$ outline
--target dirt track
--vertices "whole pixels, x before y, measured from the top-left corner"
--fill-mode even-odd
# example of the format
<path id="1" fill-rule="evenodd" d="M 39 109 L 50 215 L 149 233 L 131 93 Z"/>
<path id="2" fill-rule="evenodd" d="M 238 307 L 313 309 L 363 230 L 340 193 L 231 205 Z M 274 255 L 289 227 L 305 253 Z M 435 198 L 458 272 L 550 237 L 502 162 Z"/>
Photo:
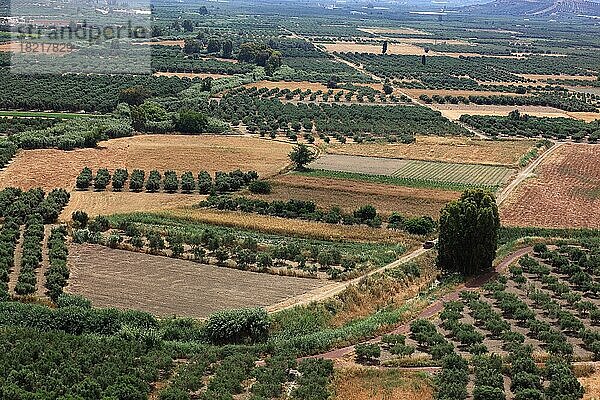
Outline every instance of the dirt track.
<path id="1" fill-rule="evenodd" d="M 459 293 L 463 291 L 471 291 L 479 289 L 482 285 L 489 281 L 510 266 L 515 261 L 524 255 L 531 252 L 534 249 L 531 247 L 527 247 L 514 252 L 505 258 L 492 270 L 472 279 L 465 284 L 461 285 L 454 291 L 444 296 L 421 311 L 418 316 L 413 319 L 429 318 L 438 313 L 442 310 L 445 303 L 459 299 Z M 334 350 L 315 356 L 311 358 L 338 359 L 342 358 L 353 352 L 355 346 L 349 346 L 339 349 Z M 409 332 L 410 328 L 410 323 L 406 323 L 389 332 L 389 334 L 405 334 Z M 367 342 L 374 343 L 380 342 L 382 337 L 379 336 Z"/>

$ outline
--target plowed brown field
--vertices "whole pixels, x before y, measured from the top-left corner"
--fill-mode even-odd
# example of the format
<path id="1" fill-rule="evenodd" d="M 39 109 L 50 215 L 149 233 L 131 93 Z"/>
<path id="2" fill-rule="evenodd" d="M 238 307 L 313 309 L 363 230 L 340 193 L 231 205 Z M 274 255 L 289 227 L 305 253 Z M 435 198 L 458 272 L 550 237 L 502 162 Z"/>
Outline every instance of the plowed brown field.
<path id="1" fill-rule="evenodd" d="M 309 177 L 297 175 L 281 175 L 272 179 L 273 189 L 271 195 L 256 197 L 261 199 L 278 200 L 300 199 L 313 201 L 320 207 L 325 209 L 334 206 L 339 206 L 346 212 L 351 212 L 361 206 L 368 204 L 374 205 L 381 214 L 388 215 L 395 211 L 408 216 L 415 216 L 428 215 L 438 219 L 439 212 L 447 202 L 460 198 L 460 193 L 453 191 L 405 187 L 349 180 Z"/>
<path id="2" fill-rule="evenodd" d="M 206 317 L 217 311 L 233 308 L 267 306 L 327 284 L 324 280 L 278 276 L 199 264 L 195 262 L 108 248 L 96 245 L 70 245 L 69 262 L 71 273 L 67 292 L 82 295 L 92 300 L 95 306 L 142 310 L 161 316 L 169 316 Z"/>
<path id="3" fill-rule="evenodd" d="M 96 149 L 81 149 L 69 152 L 53 149 L 21 151 L 5 171 L 0 172 L 0 188 L 15 186 L 26 189 L 37 187 L 48 189 L 59 187 L 70 189 L 74 187 L 77 176 L 86 165 L 94 170 L 103 167 L 111 169 L 122 168 L 166 171 L 170 169 L 178 172 L 206 170 L 210 172 L 220 171 L 245 170 L 255 170 L 262 176 L 272 176 L 287 166 L 289 161 L 287 156 L 292 146 L 279 142 L 262 140 L 254 138 L 235 136 L 187 136 L 165 135 L 144 135 L 101 142 Z"/>
<path id="4" fill-rule="evenodd" d="M 546 160 L 542 164 L 535 172 L 537 176 L 526 181 L 514 192 L 504 204 L 501 210 L 501 217 L 503 224 L 513 226 L 533 226 L 553 228 L 600 228 L 600 150 L 596 145 L 568 144 L 561 147 Z"/>

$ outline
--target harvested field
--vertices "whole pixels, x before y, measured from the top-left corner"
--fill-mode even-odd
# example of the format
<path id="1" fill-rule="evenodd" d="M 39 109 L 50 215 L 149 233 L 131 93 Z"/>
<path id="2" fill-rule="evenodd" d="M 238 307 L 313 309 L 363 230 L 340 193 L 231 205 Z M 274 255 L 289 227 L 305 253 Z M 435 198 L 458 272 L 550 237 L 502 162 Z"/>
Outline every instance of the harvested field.
<path id="1" fill-rule="evenodd" d="M 587 122 L 592 122 L 596 120 L 600 120 L 600 113 L 584 112 L 566 112 L 566 113 L 569 117 Z"/>
<path id="2" fill-rule="evenodd" d="M 513 171 L 505 167 L 468 164 L 433 162 L 428 161 L 396 159 L 329 154 L 322 157 L 310 164 L 310 168 L 319 170 L 336 171 L 374 175 L 385 175 L 403 179 L 472 185 L 495 186 L 504 184 Z"/>
<path id="3" fill-rule="evenodd" d="M 504 225 L 513 226 L 534 226 L 552 228 L 600 228 L 600 152 L 596 145 L 568 144 L 557 149 L 535 172 L 536 176 L 524 182 L 507 200 L 501 209 L 501 218 Z"/>
<path id="4" fill-rule="evenodd" d="M 390 28 L 370 27 L 365 28 L 356 28 L 360 31 L 372 34 L 389 34 L 412 35 L 432 35 L 432 33 L 412 28 L 403 27 L 399 28 Z"/>
<path id="5" fill-rule="evenodd" d="M 395 158 L 408 158 L 420 160 L 431 161 L 510 166 L 517 166 L 522 155 L 526 153 L 535 145 L 535 141 L 524 140 L 514 141 L 498 141 L 480 140 L 462 137 L 417 136 L 415 143 L 411 144 L 384 143 L 342 144 L 333 144 L 326 147 L 326 153 L 374 157 Z"/>
<path id="6" fill-rule="evenodd" d="M 279 276 L 249 272 L 200 264 L 190 261 L 112 249 L 96 245 L 71 245 L 69 251 L 69 262 L 71 273 L 67 292 L 86 296 L 98 307 L 114 307 L 122 309 L 137 309 L 161 316 L 206 317 L 217 311 L 233 308 L 267 306 L 328 284 L 321 280 Z"/>
<path id="7" fill-rule="evenodd" d="M 218 78 L 228 77 L 229 75 L 220 74 L 202 73 L 189 73 L 167 72 L 157 72 L 153 74 L 156 76 L 175 77 L 182 78 L 188 78 L 192 79 L 194 78 L 198 78 L 202 79 L 207 78 L 220 79 Z"/>
<path id="8" fill-rule="evenodd" d="M 144 212 L 157 211 L 179 208 L 193 205 L 203 200 L 206 196 L 183 194 L 153 193 L 113 192 L 97 192 L 85 191 L 87 192 L 73 191 L 69 203 L 61 215 L 60 220 L 65 221 L 70 220 L 72 213 L 77 210 L 81 210 L 87 212 L 89 216 L 104 215 L 118 213 Z"/>
<path id="9" fill-rule="evenodd" d="M 336 205 L 346 212 L 351 212 L 363 205 L 370 204 L 376 207 L 378 212 L 386 216 L 394 212 L 399 212 L 404 215 L 411 216 L 429 215 L 436 219 L 439 217 L 439 212 L 447 202 L 460 198 L 460 192 L 419 188 L 412 188 L 348 180 L 302 176 L 293 175 L 280 175 L 270 180 L 273 188 L 271 195 L 263 195 L 254 197 L 266 200 L 278 200 L 301 199 L 314 202 L 320 207 L 326 209 Z"/>
<path id="10" fill-rule="evenodd" d="M 334 382 L 334 386 L 336 395 L 334 399 L 343 400 L 387 400 L 396 399 L 429 400 L 433 399 L 434 393 L 434 389 L 432 381 L 424 375 L 413 372 L 406 372 L 396 369 L 381 369 L 353 367 L 337 368 Z"/>
<path id="11" fill-rule="evenodd" d="M 159 214 L 181 218 L 192 221 L 261 232 L 263 233 L 283 235 L 323 240 L 344 240 L 358 242 L 370 242 L 403 244 L 407 248 L 411 248 L 421 243 L 416 238 L 403 232 L 385 229 L 371 228 L 364 225 L 338 225 L 302 220 L 293 220 L 256 214 L 250 214 L 238 212 L 220 211 L 210 209 L 187 208 L 166 211 Z"/>
<path id="12" fill-rule="evenodd" d="M 513 106 L 491 105 L 478 105 L 472 104 L 466 105 L 462 104 L 433 104 L 432 107 L 437 110 L 438 110 L 446 117 L 453 120 L 458 120 L 460 116 L 465 114 L 476 115 L 486 115 L 505 116 L 517 109 L 522 113 L 528 114 L 532 116 L 545 117 L 559 117 L 570 118 L 567 112 L 552 107 L 534 106 Z"/>
<path id="13" fill-rule="evenodd" d="M 322 43 L 318 45 L 322 47 L 328 52 L 352 52 L 376 54 L 382 54 L 382 45 L 374 44 L 369 44 L 346 42 L 339 42 L 337 43 Z M 425 53 L 423 48 L 409 43 L 389 43 L 387 54 L 404 55 L 421 55 Z"/>
<path id="14" fill-rule="evenodd" d="M 287 156 L 292 145 L 278 142 L 238 136 L 213 136 L 144 135 L 101 142 L 97 148 L 66 151 L 51 149 L 21 151 L 10 165 L 0 173 L 0 188 L 14 186 L 26 189 L 37 187 L 48 189 L 59 187 L 70 189 L 74 187 L 77 175 L 86 166 L 96 170 L 103 167 L 111 169 L 121 168 L 165 171 L 170 169 L 180 173 L 190 170 L 196 173 L 202 170 L 210 171 L 255 170 L 263 177 L 274 175 L 287 166 L 289 161 Z"/>

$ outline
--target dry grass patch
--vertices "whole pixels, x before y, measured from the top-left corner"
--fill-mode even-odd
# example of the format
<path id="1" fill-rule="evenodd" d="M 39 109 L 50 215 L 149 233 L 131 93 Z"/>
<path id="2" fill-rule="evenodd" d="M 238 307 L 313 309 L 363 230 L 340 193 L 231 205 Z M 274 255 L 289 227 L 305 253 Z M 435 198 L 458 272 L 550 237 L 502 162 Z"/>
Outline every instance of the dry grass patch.
<path id="1" fill-rule="evenodd" d="M 94 170 L 104 167 L 111 169 L 124 168 L 131 170 L 138 168 L 148 171 L 155 169 L 162 171 L 171 170 L 179 172 L 192 171 L 196 173 L 202 170 L 210 171 L 255 170 L 263 177 L 275 175 L 289 164 L 288 155 L 292 145 L 278 142 L 238 136 L 213 136 L 143 135 L 101 142 L 97 148 L 66 151 L 51 149 L 21 151 L 10 165 L 0 173 L 0 188 L 15 186 L 27 189 L 38 187 L 49 189 L 59 187 L 70 189 L 74 188 L 77 175 L 86 166 Z"/>
<path id="2" fill-rule="evenodd" d="M 534 226 L 550 228 L 600 228 L 600 153 L 595 145 L 571 144 L 566 144 L 557 149 L 535 172 L 537 176 L 525 181 L 507 200 L 501 209 L 501 217 L 503 224 L 511 226 Z"/>
<path id="3" fill-rule="evenodd" d="M 417 136 L 416 142 L 412 144 L 369 143 L 359 144 L 333 144 L 326 147 L 326 153 L 375 157 L 417 159 L 415 160 L 478 164 L 512 166 L 517 166 L 522 155 L 526 153 L 535 145 L 535 141 L 524 140 L 514 141 L 497 141 L 479 140 L 466 137 L 459 137 Z"/>
<path id="4" fill-rule="evenodd" d="M 598 120 L 600 120 L 600 113 L 584 112 L 566 112 L 566 113 L 569 117 L 587 122 L 592 122 Z"/>
<path id="5" fill-rule="evenodd" d="M 159 211 L 184 207 L 194 205 L 206 198 L 206 196 L 182 194 L 154 193 L 110 192 L 82 192 L 76 191 L 71 193 L 71 197 L 69 203 L 62 213 L 60 219 L 64 221 L 70 220 L 72 213 L 77 210 L 81 210 L 86 212 L 91 216 L 117 214 L 122 214 L 134 212 L 146 212 Z"/>
<path id="6" fill-rule="evenodd" d="M 362 225 L 337 225 L 297 219 L 293 220 L 256 214 L 249 214 L 240 212 L 220 211 L 209 209 L 188 208 L 165 211 L 159 214 L 181 218 L 193 221 L 272 234 L 301 237 L 314 239 L 336 241 L 344 240 L 364 243 L 368 242 L 391 243 L 402 245 L 407 248 L 416 247 L 420 242 L 417 237 L 402 232 L 380 228 L 372 228 Z"/>
<path id="7" fill-rule="evenodd" d="M 339 206 L 346 212 L 350 212 L 363 205 L 370 204 L 376 207 L 378 212 L 386 216 L 394 212 L 399 212 L 408 216 L 415 216 L 428 215 L 438 219 L 441 208 L 448 202 L 458 198 L 461 193 L 453 191 L 405 187 L 349 180 L 315 177 L 310 177 L 292 174 L 277 176 L 270 180 L 274 188 L 270 195 L 254 197 L 266 200 L 281 200 L 298 199 L 314 201 L 321 208 L 327 209 L 333 206 Z"/>
<path id="8" fill-rule="evenodd" d="M 585 390 L 583 400 L 596 400 L 600 399 L 600 367 L 596 366 L 591 374 L 578 378 L 579 382 L 581 383 Z"/>
<path id="9" fill-rule="evenodd" d="M 137 309 L 161 316 L 207 317 L 217 311 L 233 308 L 267 306 L 328 284 L 322 280 L 280 276 L 256 273 L 200 264 L 190 261 L 112 249 L 96 245 L 71 245 L 69 252 L 69 263 L 71 274 L 67 291 L 91 299 L 96 307 L 115 307 L 121 309 Z"/>
<path id="10" fill-rule="evenodd" d="M 389 400 L 396 399 L 429 400 L 433 399 L 434 391 L 434 387 L 431 379 L 422 373 L 408 372 L 404 372 L 398 369 L 383 369 L 352 367 L 336 369 L 334 383 L 335 399 L 342 400 Z"/>

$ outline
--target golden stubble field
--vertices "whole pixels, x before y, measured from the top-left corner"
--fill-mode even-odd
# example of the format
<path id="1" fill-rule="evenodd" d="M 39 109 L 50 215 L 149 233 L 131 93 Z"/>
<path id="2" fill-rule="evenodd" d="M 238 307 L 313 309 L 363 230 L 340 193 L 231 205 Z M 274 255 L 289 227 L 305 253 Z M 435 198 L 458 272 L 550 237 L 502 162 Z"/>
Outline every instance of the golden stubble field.
<path id="1" fill-rule="evenodd" d="M 0 173 L 0 188 L 14 186 L 29 189 L 35 187 L 50 189 L 60 187 L 73 190 L 78 173 L 86 166 L 96 170 L 103 167 L 113 170 L 119 168 L 151 170 L 156 169 L 160 171 L 171 170 L 181 173 L 189 170 L 196 174 L 202 170 L 228 172 L 239 168 L 244 171 L 255 170 L 263 177 L 275 175 L 289 164 L 288 154 L 292 146 L 285 143 L 238 136 L 217 136 L 141 135 L 132 137 L 116 139 L 100 143 L 98 147 L 93 149 L 80 149 L 68 152 L 54 149 L 34 150 L 21 151 L 10 165 Z"/>
<path id="2" fill-rule="evenodd" d="M 502 206 L 500 212 L 503 224 L 510 226 L 532 226 L 550 228 L 600 228 L 600 151 L 596 145 L 576 144 L 568 144 L 562 146 L 539 166 L 535 171 L 535 176 L 527 180 L 517 188 Z"/>
<path id="3" fill-rule="evenodd" d="M 458 163 L 497 165 L 512 167 L 517 166 L 521 156 L 529 151 L 536 143 L 532 140 L 509 140 L 503 141 L 481 140 L 455 136 L 417 136 L 416 142 L 412 144 L 384 143 L 343 144 L 333 144 L 326 147 L 326 153 L 374 157 L 397 158 Z"/>

